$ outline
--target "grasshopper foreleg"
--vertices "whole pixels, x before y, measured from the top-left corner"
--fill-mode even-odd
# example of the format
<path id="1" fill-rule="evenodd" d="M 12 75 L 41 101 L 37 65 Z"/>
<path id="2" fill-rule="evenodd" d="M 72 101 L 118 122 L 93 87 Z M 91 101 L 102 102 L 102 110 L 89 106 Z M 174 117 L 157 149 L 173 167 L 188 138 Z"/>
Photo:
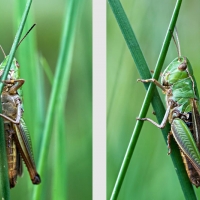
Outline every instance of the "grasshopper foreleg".
<path id="1" fill-rule="evenodd" d="M 23 79 L 14 79 L 16 80 L 12 79 L 11 80 L 7 80 L 1 81 L 5 84 L 14 84 L 10 87 L 9 92 L 9 94 L 15 94 L 18 89 L 24 84 L 25 80 Z"/>
<path id="2" fill-rule="evenodd" d="M 151 82 L 155 84 L 157 86 L 162 89 L 163 92 L 166 92 L 166 88 L 161 85 L 157 80 L 152 78 L 153 79 L 137 79 L 137 81 L 145 83 Z"/>

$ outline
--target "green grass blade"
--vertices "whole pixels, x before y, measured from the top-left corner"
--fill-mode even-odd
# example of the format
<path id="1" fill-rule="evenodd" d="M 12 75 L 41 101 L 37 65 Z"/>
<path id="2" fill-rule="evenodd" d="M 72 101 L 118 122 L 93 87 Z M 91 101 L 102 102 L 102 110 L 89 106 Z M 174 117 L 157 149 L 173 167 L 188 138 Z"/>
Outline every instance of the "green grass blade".
<path id="1" fill-rule="evenodd" d="M 14 40 L 13 44 L 11 48 L 11 50 L 9 54 L 9 57 L 8 62 L 6 66 L 3 74 L 1 78 L 1 80 L 5 80 L 9 71 L 12 61 L 14 57 L 15 52 L 18 44 L 20 40 L 21 35 L 26 21 L 28 14 L 32 1 L 30 0 L 29 0 L 26 5 L 26 7 L 23 15 L 22 18 L 20 25 Z M 0 90 L 2 93 L 2 87 L 1 85 Z"/>
<path id="2" fill-rule="evenodd" d="M 8 173 L 7 155 L 6 150 L 5 142 L 4 127 L 3 119 L 1 117 L 0 120 L 0 161 L 1 159 L 0 166 L 0 198 L 3 199 L 10 199 L 10 189 Z M 0 111 L 2 114 L 2 107 L 0 104 Z"/>
<path id="3" fill-rule="evenodd" d="M 67 145 L 66 147 L 65 137 L 67 129 L 65 125 L 66 121 L 66 118 L 64 114 L 64 110 L 65 110 L 70 76 L 71 71 L 71 67 L 74 47 L 75 35 L 76 27 L 78 23 L 78 19 L 81 18 L 81 11 L 80 13 L 82 2 L 77 0 L 76 4 L 70 2 L 72 8 L 70 14 L 70 18 L 67 14 L 66 19 L 73 19 L 71 24 L 66 23 L 65 26 L 66 27 L 64 32 L 63 41 L 66 46 L 62 47 L 60 53 L 57 67 L 60 66 L 60 67 L 64 66 L 62 79 L 60 81 L 60 86 L 58 94 L 57 99 L 62 99 L 62 103 L 59 103 L 56 110 L 57 114 L 54 119 L 55 123 L 55 130 L 58 130 L 59 135 L 55 136 L 57 141 L 58 141 L 55 145 L 55 170 L 52 178 L 53 180 L 53 188 L 57 188 L 52 192 L 52 199 L 57 199 L 58 197 L 62 199 L 66 199 L 67 193 L 66 189 L 67 182 L 67 178 L 66 171 L 67 161 L 68 161 L 66 156 L 62 160 L 62 165 L 60 162 L 60 155 L 67 151 Z M 68 39 L 64 38 L 68 35 Z"/>
<path id="4" fill-rule="evenodd" d="M 67 195 L 66 184 L 67 186 L 67 178 L 68 174 L 66 172 L 67 163 L 68 159 L 67 155 L 63 156 L 62 157 L 62 161 L 60 160 L 61 156 L 58 155 L 63 155 L 63 152 L 67 152 L 66 139 L 66 128 L 65 124 L 66 120 L 64 113 L 64 109 L 61 110 L 62 105 L 61 107 L 60 105 L 57 111 L 59 116 L 55 118 L 54 123 L 55 123 L 54 130 L 58 130 L 56 131 L 60 134 L 56 135 L 54 135 L 55 148 L 54 157 L 54 168 L 57 169 L 53 171 L 52 178 L 53 185 L 51 186 L 56 190 L 52 190 L 51 198 L 56 200 L 59 196 L 60 199 L 66 199 Z"/>
<path id="5" fill-rule="evenodd" d="M 42 177 L 45 173 L 46 165 L 45 161 L 49 151 L 50 146 L 50 142 L 52 131 L 53 126 L 55 129 L 54 119 L 58 124 L 62 123 L 62 120 L 59 115 L 59 108 L 57 114 L 57 107 L 61 106 L 63 109 L 64 107 L 67 96 L 66 94 L 67 92 L 70 75 L 71 67 L 71 61 L 73 50 L 75 34 L 75 30 L 77 25 L 79 13 L 79 9 L 82 2 L 81 0 L 77 1 L 70 0 L 68 1 L 66 14 L 64 21 L 65 22 L 64 27 L 59 55 L 58 62 L 57 61 L 56 71 L 53 84 L 50 100 L 48 108 L 46 120 L 41 147 L 38 170 L 41 174 Z M 59 162 L 63 162 L 63 160 L 59 160 L 60 156 L 56 155 L 58 158 L 58 162 L 56 158 L 56 171 L 53 175 L 52 179 L 55 180 L 52 187 L 53 191 L 52 199 L 58 199 L 58 195 L 61 197 L 66 198 L 66 191 L 62 189 L 62 193 L 60 189 L 60 185 L 65 186 L 67 180 L 61 178 L 63 174 L 60 174 L 65 166 L 64 166 Z M 43 188 L 45 185 L 45 180 L 42 180 L 43 184 L 39 185 L 34 192 L 34 199 L 40 199 L 43 192 Z M 63 138 L 58 135 L 61 134 L 62 136 L 62 133 L 57 132 L 55 137 Z M 63 99 L 62 103 L 59 99 Z M 59 148 L 57 152 L 60 152 Z M 55 184 L 59 182 L 59 185 Z M 58 106 L 58 104 L 63 104 L 61 105 Z M 61 193 L 58 194 L 59 190 Z M 58 169 L 63 168 L 60 170 Z"/>
<path id="6" fill-rule="evenodd" d="M 0 144 L 1 149 L 0 150 L 0 161 L 1 159 L 0 166 L 0 195 L 1 199 L 10 199 L 10 192 L 8 176 L 7 159 L 6 155 L 5 142 L 4 131 L 3 124 L 3 120 L 4 119 L 0 118 L 0 132 L 1 130 L 0 139 L 1 143 Z M 32 1 L 30 0 L 28 0 L 21 20 L 20 26 L 19 27 L 9 54 L 9 58 L 3 74 L 1 78 L 1 80 L 5 80 L 7 77 L 12 61 L 14 57 L 15 52 L 23 30 L 29 11 Z M 1 82 L 0 85 L 0 90 L 2 93 L 3 86 Z M 0 104 L 0 114 L 2 111 L 1 105 Z"/>
<path id="7" fill-rule="evenodd" d="M 139 72 L 142 78 L 142 79 L 146 79 L 150 77 L 150 73 L 147 66 L 146 62 L 143 56 L 138 43 L 133 32 L 129 22 L 123 9 L 119 1 L 109 0 L 110 5 L 116 18 L 125 39 L 130 51 L 133 58 L 137 66 Z M 127 151 L 125 156 L 114 188 L 110 199 L 117 199 L 120 189 L 128 167 L 134 149 L 143 123 L 138 121 L 133 132 Z M 171 156 L 175 166 L 178 170 L 177 171 L 178 176 L 186 199 L 196 199 L 191 183 L 189 181 L 182 162 L 179 151 L 175 143 L 172 144 L 173 152 Z M 163 105 L 160 101 L 159 97 L 154 97 L 158 95 L 153 92 L 154 87 L 152 83 L 149 88 L 142 108 L 139 117 L 145 117 L 152 97 L 154 95 L 152 102 L 153 107 L 156 113 L 157 118 L 159 123 L 161 122 L 164 114 L 165 113 Z M 156 66 L 155 72 L 153 77 L 157 79 L 160 73 L 167 51 L 170 42 L 171 36 L 171 32 L 168 30 L 158 61 Z M 170 23 L 169 29 L 173 30 L 177 19 L 180 6 L 182 1 L 177 1 L 172 19 Z M 166 142 L 167 140 L 167 135 L 169 131 L 169 126 L 162 130 Z"/>
<path id="8" fill-rule="evenodd" d="M 52 72 L 48 63 L 46 59 L 41 55 L 39 57 L 40 64 L 45 72 L 46 75 L 51 85 L 53 85 L 53 72 Z"/>

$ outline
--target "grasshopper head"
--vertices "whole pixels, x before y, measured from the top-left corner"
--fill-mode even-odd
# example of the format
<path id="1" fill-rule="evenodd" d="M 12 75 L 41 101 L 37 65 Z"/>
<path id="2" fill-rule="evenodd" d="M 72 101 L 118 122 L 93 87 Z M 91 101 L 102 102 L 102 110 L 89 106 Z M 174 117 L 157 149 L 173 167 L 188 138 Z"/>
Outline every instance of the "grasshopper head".
<path id="1" fill-rule="evenodd" d="M 11 65 L 9 73 L 7 79 L 18 79 L 19 77 L 19 64 L 16 59 L 17 58 L 14 58 Z M 0 76 L 2 76 L 4 69 L 8 61 L 9 56 L 10 55 L 6 56 L 2 63 L 1 62 L 0 69 Z"/>
<path id="2" fill-rule="evenodd" d="M 161 84 L 164 86 L 168 86 L 172 85 L 178 81 L 185 78 L 189 77 L 188 70 L 188 62 L 187 58 L 183 57 L 179 57 L 179 58 L 174 59 L 167 67 L 163 73 L 161 80 Z"/>

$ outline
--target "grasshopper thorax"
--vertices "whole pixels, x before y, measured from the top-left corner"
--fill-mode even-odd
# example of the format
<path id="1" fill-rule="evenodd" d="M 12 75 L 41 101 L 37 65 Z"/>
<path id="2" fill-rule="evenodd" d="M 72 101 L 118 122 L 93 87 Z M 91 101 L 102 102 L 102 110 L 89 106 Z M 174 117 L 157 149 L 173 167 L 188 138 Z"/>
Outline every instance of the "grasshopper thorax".
<path id="1" fill-rule="evenodd" d="M 189 77 L 190 72 L 191 68 L 190 66 L 188 67 L 190 64 L 187 58 L 185 57 L 177 57 L 179 58 L 175 58 L 167 67 L 163 73 L 161 80 L 161 84 L 164 86 L 170 86 L 179 81 L 185 78 Z"/>

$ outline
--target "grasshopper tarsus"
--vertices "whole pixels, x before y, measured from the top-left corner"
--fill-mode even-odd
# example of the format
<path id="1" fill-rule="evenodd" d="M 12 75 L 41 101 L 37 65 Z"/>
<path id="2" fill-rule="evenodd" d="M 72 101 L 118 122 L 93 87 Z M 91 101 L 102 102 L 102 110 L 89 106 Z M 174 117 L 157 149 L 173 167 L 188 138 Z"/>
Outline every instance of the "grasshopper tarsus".
<path id="1" fill-rule="evenodd" d="M 148 81 L 144 79 L 137 79 L 137 82 L 140 82 L 147 83 Z"/>

